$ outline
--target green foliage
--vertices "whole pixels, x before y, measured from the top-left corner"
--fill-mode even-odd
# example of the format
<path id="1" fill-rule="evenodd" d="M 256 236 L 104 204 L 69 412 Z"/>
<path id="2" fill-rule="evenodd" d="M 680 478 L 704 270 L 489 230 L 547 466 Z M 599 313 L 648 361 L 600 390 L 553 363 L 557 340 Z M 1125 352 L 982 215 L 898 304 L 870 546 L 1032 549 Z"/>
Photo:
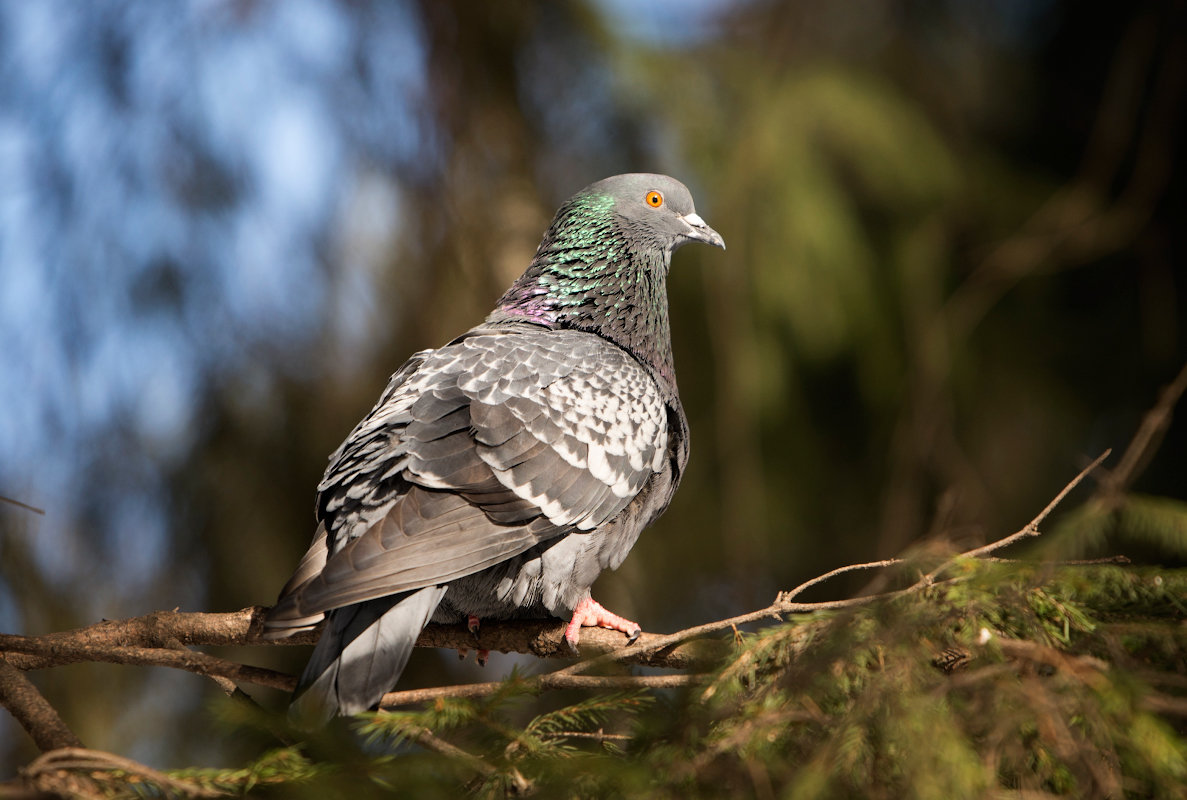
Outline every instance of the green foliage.
<path id="1" fill-rule="evenodd" d="M 1124 541 L 1129 551 L 1140 550 L 1155 560 L 1182 558 L 1182 554 L 1187 551 L 1187 503 L 1177 499 L 1132 493 L 1108 502 L 1098 500 L 1087 504 L 1070 515 L 1055 532 L 1053 549 L 1059 557 L 1072 557 L 1106 550 L 1110 542 Z"/>
<path id="2" fill-rule="evenodd" d="M 523 738 L 517 737 L 517 745 L 529 741 L 536 745 L 533 752 L 540 755 L 548 755 L 549 745 L 555 742 L 573 750 L 569 743 L 573 734 L 592 731 L 594 725 L 602 726 L 617 714 L 634 713 L 651 702 L 651 697 L 638 693 L 617 693 L 592 698 L 536 717 L 523 731 Z M 611 739 L 600 742 L 607 750 L 620 751 Z"/>
<path id="3" fill-rule="evenodd" d="M 270 751 L 238 770 L 186 770 L 173 777 L 233 793 L 278 792 L 281 797 L 334 794 L 500 797 L 529 790 L 542 797 L 716 797 L 728 792 L 760 797 L 970 798 L 1025 792 L 1072 797 L 1182 797 L 1187 774 L 1182 674 L 1187 674 L 1187 615 L 1182 612 L 1187 570 L 1115 565 L 961 560 L 935 585 L 846 611 L 809 614 L 752 634 L 737 634 L 731 651 L 702 684 L 675 693 L 609 692 L 566 698 L 542 711 L 515 674 L 488 698 L 437 700 L 418 710 L 360 715 L 352 724 L 354 737 L 335 730 L 295 747 Z"/>
<path id="4" fill-rule="evenodd" d="M 268 751 L 246 767 L 234 770 L 192 769 L 174 771 L 173 777 L 203 788 L 235 794 L 247 794 L 259 788 L 279 783 L 306 782 L 320 776 L 331 775 L 339 771 L 334 764 L 314 762 L 297 747 L 285 747 Z"/>

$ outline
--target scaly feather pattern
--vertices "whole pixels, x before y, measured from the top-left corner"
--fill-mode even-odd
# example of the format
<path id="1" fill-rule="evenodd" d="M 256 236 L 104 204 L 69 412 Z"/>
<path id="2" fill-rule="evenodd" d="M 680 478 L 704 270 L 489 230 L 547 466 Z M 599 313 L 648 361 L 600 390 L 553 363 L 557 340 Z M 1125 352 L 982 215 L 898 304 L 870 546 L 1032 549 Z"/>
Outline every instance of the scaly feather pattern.
<path id="1" fill-rule="evenodd" d="M 625 175 L 591 185 L 562 206 L 526 272 L 506 293 L 486 322 L 441 348 L 417 353 L 395 373 L 378 402 L 335 452 L 318 490 L 318 528 L 312 545 L 265 621 L 266 637 L 279 638 L 330 620 L 302 677 L 292 712 L 307 727 L 371 707 L 394 685 L 422 628 L 430 620 L 449 622 L 472 618 L 571 617 L 569 638 L 574 647 L 582 624 L 601 624 L 637 635 L 638 627 L 593 603 L 589 588 L 603 568 L 617 568 L 639 535 L 669 504 L 688 457 L 688 428 L 675 386 L 664 284 L 672 251 L 686 240 L 724 245 L 696 214 L 686 188 L 664 175 Z"/>

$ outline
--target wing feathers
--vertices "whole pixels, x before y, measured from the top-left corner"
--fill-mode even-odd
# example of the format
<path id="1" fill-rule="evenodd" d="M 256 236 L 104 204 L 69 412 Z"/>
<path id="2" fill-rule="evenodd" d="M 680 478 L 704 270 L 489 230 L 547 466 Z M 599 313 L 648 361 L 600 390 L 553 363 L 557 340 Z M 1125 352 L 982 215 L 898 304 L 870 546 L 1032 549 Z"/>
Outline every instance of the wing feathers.
<path id="1" fill-rule="evenodd" d="M 591 334 L 524 327 L 468 336 L 440 350 L 424 352 L 394 376 L 378 405 L 339 449 L 319 488 L 319 506 L 327 534 L 320 561 L 304 562 L 274 610 L 276 630 L 312 620 L 325 611 L 398 593 L 439 585 L 497 564 L 547 539 L 575 530 L 592 531 L 621 512 L 656 470 L 667 441 L 667 408 L 652 377 L 625 352 Z"/>
<path id="2" fill-rule="evenodd" d="M 432 420 L 425 420 L 417 419 L 407 427 L 406 438 L 422 442 L 429 442 L 457 432 L 466 431 L 470 426 L 470 410 L 468 406 L 462 405 L 451 412 L 439 418 Z"/>
<path id="3" fill-rule="evenodd" d="M 476 402 L 470 405 L 471 420 L 475 430 L 475 439 L 487 445 L 494 446 L 501 445 L 524 431 L 524 427 L 521 421 L 508 407 L 481 402 Z"/>

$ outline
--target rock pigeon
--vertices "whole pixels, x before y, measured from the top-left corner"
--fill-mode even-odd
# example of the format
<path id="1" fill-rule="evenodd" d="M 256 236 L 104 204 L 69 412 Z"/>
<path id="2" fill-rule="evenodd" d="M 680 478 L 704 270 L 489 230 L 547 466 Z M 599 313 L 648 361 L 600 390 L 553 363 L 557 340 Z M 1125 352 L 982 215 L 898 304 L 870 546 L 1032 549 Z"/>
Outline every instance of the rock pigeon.
<path id="1" fill-rule="evenodd" d="M 593 183 L 562 204 L 525 273 L 506 291 L 486 321 L 438 349 L 417 352 L 393 376 L 375 406 L 336 450 L 318 488 L 316 538 L 265 619 L 265 638 L 281 639 L 329 618 L 292 700 L 291 716 L 306 728 L 371 708 L 394 686 L 425 624 L 554 616 L 569 620 L 565 637 L 575 650 L 582 626 L 604 626 L 637 637 L 640 627 L 593 602 L 590 587 L 603 569 L 618 567 L 642 531 L 666 509 L 683 474 L 689 450 L 688 424 L 678 396 L 671 349 L 666 282 L 672 252 L 688 241 L 724 247 L 723 238 L 698 216 L 688 189 L 670 176 L 628 173 Z"/>

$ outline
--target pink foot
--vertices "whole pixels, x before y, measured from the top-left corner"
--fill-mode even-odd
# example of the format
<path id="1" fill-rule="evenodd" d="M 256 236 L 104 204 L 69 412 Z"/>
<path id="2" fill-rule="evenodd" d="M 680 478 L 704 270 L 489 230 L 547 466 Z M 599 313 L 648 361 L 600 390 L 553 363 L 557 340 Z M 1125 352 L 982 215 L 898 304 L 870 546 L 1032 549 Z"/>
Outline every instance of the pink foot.
<path id="1" fill-rule="evenodd" d="M 472 615 L 468 615 L 467 622 L 467 628 L 476 640 L 478 639 L 480 620 L 477 616 Z M 489 656 L 489 650 L 479 648 L 476 652 L 476 660 L 479 665 L 484 667 Z M 465 647 L 457 648 L 457 651 L 459 660 L 463 660 L 468 656 L 469 649 Z"/>
<path id="2" fill-rule="evenodd" d="M 608 611 L 591 598 L 586 598 L 578 604 L 565 631 L 565 638 L 572 650 L 577 653 L 581 627 L 601 627 L 622 632 L 628 636 L 628 643 L 633 643 L 642 631 L 638 624 Z"/>

